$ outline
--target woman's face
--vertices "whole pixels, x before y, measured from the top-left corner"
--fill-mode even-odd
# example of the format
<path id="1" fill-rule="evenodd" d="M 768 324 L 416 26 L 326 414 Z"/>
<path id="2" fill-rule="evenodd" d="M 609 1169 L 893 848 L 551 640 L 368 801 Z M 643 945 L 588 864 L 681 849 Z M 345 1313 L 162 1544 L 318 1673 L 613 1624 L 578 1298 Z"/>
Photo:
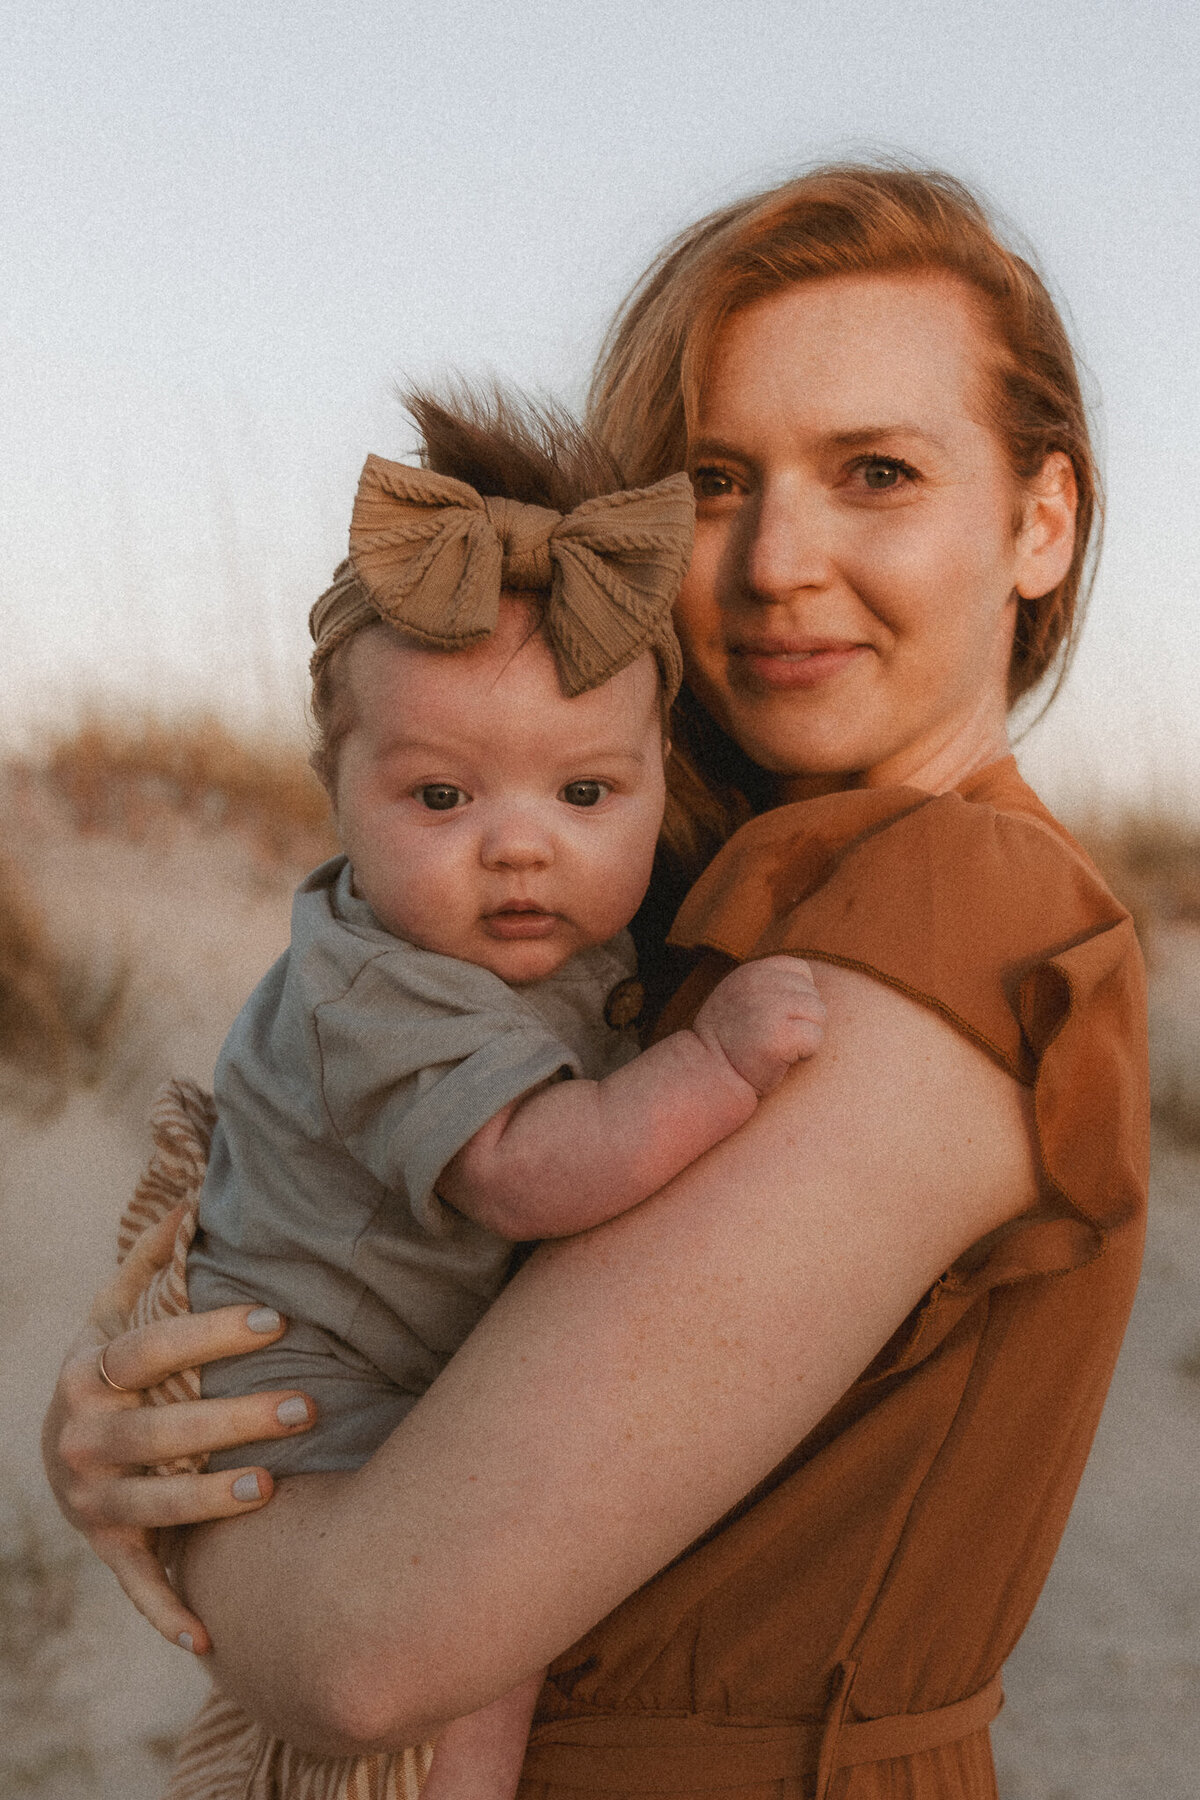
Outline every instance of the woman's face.
<path id="1" fill-rule="evenodd" d="M 697 497 L 697 544 L 675 614 L 692 689 L 757 764 L 778 774 L 947 787 L 1006 751 L 1006 684 L 1018 596 L 1047 593 L 1065 575 L 1072 554 L 1075 490 L 1069 460 L 1056 452 L 1029 490 L 1020 491 L 984 413 L 988 345 L 969 290 L 951 276 L 840 276 L 797 285 L 734 316 L 723 329 L 701 395 L 688 457 Z"/>

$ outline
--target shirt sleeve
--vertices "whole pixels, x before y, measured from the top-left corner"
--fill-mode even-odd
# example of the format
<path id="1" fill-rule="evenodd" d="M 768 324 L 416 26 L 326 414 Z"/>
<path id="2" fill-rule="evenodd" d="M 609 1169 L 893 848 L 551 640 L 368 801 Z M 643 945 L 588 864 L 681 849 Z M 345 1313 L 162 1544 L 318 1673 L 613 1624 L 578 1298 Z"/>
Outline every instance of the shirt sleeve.
<path id="1" fill-rule="evenodd" d="M 349 1153 L 387 1189 L 402 1197 L 422 1229 L 439 1236 L 449 1230 L 451 1213 L 433 1190 L 443 1168 L 481 1127 L 512 1101 L 559 1073 L 581 1074 L 578 1057 L 497 977 L 469 965 L 399 949 L 370 959 L 343 995 L 319 1004 L 315 1016 L 324 1103 L 332 1124 Z"/>
<path id="2" fill-rule="evenodd" d="M 1040 1205 L 945 1273 L 915 1321 L 903 1360 L 922 1356 L 984 1291 L 1003 1282 L 1067 1271 L 1100 1255 L 1110 1231 L 1139 1225 L 1144 1213 L 1148 1166 L 1148 1091 L 1144 970 L 1131 920 L 1066 833 L 1035 817 L 962 798 L 894 789 L 838 795 L 769 812 L 737 833 L 689 895 L 672 930 L 672 942 L 742 960 L 784 952 L 858 969 L 933 1009 L 1032 1091 L 1042 1181 Z"/>

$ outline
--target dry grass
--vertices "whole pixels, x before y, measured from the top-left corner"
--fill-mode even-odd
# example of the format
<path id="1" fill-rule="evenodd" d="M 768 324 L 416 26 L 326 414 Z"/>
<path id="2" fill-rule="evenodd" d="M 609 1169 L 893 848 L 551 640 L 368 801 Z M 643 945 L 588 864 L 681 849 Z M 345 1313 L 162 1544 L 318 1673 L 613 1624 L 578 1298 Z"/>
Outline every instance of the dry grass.
<path id="1" fill-rule="evenodd" d="M 127 970 L 118 965 L 106 980 L 96 981 L 95 972 L 65 959 L 48 934 L 11 862 L 0 861 L 0 1095 L 35 1111 L 52 1109 L 71 1082 L 89 1083 L 99 1077 L 120 1024 L 128 986 Z"/>
<path id="2" fill-rule="evenodd" d="M 1140 811 L 1130 810 L 1108 824 L 1085 823 L 1075 832 L 1097 864 L 1114 893 L 1131 910 L 1144 944 L 1150 949 L 1155 924 L 1200 924 L 1200 826 L 1149 807 Z"/>
<path id="3" fill-rule="evenodd" d="M 78 1554 L 74 1547 L 64 1552 L 52 1551 L 24 1508 L 7 1506 L 0 1522 L 0 1716 L 7 1722 L 0 1745 L 0 1797 L 35 1795 L 53 1791 L 63 1780 L 89 1788 L 95 1767 L 60 1691 L 77 1606 Z"/>
<path id="4" fill-rule="evenodd" d="M 1186 943 L 1188 933 L 1200 931 L 1200 826 L 1152 808 L 1129 812 L 1106 826 L 1083 827 L 1078 833 L 1116 894 L 1131 911 L 1145 951 L 1151 977 L 1150 1044 L 1151 1101 L 1155 1117 L 1181 1144 L 1200 1144 L 1200 1020 L 1196 1006 L 1197 990 Z M 1200 1360 L 1188 1373 L 1200 1373 Z"/>
<path id="5" fill-rule="evenodd" d="M 19 856 L 21 819 L 41 817 L 48 799 L 59 819 L 84 836 L 109 836 L 140 843 L 161 841 L 182 829 L 217 839 L 239 838 L 249 847 L 254 865 L 274 878 L 314 866 L 336 848 L 328 802 L 299 743 L 241 736 L 208 716 L 170 720 L 148 713 L 128 718 L 99 713 L 46 745 L 40 755 L 7 769 L 10 849 Z M 132 972 L 119 957 L 65 955 L 46 929 L 13 863 L 0 856 L 0 1096 L 27 1109 L 49 1110 L 74 1086 L 102 1081 L 129 1020 Z"/>
<path id="6" fill-rule="evenodd" d="M 235 832 L 247 837 L 267 861 L 304 867 L 321 861 L 335 846 L 327 798 L 299 746 L 269 738 L 242 738 L 212 716 L 168 721 L 148 713 L 129 722 L 99 715 L 50 745 L 44 759 L 45 776 L 68 807 L 77 829 L 85 833 L 113 833 L 139 840 L 173 820 L 186 819 L 206 830 Z"/>

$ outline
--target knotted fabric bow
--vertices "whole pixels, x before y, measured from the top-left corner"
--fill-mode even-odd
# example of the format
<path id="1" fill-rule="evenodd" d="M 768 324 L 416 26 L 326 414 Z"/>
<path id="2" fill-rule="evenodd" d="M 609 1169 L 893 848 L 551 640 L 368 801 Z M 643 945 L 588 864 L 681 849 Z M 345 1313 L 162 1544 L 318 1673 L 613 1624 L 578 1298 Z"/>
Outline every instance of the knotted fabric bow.
<path id="1" fill-rule="evenodd" d="M 314 674 L 339 642 L 380 618 L 429 648 L 454 651 L 485 639 L 496 629 L 501 588 L 547 594 L 542 623 L 567 697 L 600 685 L 648 650 L 657 657 L 668 701 L 678 692 L 683 664 L 669 615 L 690 557 L 694 515 L 691 483 L 683 473 L 646 488 L 622 491 L 585 501 L 567 516 L 546 508 L 481 495 L 461 481 L 370 455 L 362 471 L 351 521 L 348 558 L 310 613 Z"/>

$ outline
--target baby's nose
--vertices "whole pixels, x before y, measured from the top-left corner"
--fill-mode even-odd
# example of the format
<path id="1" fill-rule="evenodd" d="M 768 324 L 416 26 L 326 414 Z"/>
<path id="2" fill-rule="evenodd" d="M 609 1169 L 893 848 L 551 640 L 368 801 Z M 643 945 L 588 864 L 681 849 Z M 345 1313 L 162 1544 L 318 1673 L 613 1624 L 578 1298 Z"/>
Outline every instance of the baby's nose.
<path id="1" fill-rule="evenodd" d="M 482 840 L 481 853 L 486 868 L 531 868 L 547 866 L 553 859 L 553 845 L 551 836 L 532 809 L 511 808 L 491 820 Z"/>

